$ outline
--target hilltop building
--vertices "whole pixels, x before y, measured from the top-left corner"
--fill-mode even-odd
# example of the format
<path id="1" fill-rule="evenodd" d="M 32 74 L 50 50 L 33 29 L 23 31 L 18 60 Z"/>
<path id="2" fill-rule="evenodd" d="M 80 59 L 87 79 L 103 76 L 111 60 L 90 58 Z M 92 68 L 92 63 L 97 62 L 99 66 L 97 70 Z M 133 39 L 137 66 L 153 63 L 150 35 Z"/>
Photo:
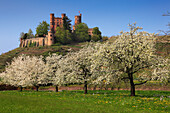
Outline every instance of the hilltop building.
<path id="1" fill-rule="evenodd" d="M 49 34 L 44 37 L 39 37 L 28 39 L 20 39 L 20 47 L 27 47 L 31 44 L 33 43 L 37 44 L 34 46 L 46 46 L 44 45 L 50 46 L 55 43 L 55 32 L 57 27 L 61 27 L 62 29 L 63 25 L 63 19 L 66 15 L 65 13 L 61 14 L 61 17 L 55 17 L 53 12 L 52 14 L 51 12 L 50 17 L 50 31 L 47 33 Z M 80 14 L 75 16 L 75 21 L 73 27 L 73 33 L 75 29 L 75 26 L 81 23 L 82 23 L 82 15 L 80 12 Z M 92 34 L 93 29 L 91 27 L 88 32 L 90 36 L 91 35 L 92 37 L 93 33 Z"/>

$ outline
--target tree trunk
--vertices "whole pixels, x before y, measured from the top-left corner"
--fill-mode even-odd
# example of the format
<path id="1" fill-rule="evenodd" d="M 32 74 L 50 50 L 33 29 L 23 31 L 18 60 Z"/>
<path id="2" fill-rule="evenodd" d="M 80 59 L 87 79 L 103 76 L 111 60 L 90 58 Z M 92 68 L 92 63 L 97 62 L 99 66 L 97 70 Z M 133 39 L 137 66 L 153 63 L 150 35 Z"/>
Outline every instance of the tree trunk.
<path id="1" fill-rule="evenodd" d="M 133 75 L 131 73 L 130 77 L 130 81 L 131 89 L 131 96 L 135 96 L 135 85 L 133 81 Z"/>
<path id="2" fill-rule="evenodd" d="M 113 87 L 112 85 L 111 90 L 114 90 L 114 86 Z"/>
<path id="3" fill-rule="evenodd" d="M 20 85 L 20 91 L 24 90 L 23 89 L 22 85 L 21 87 Z"/>
<path id="4" fill-rule="evenodd" d="M 93 90 L 96 90 L 97 85 L 96 84 L 93 88 Z"/>
<path id="5" fill-rule="evenodd" d="M 105 86 L 105 90 L 108 90 L 108 88 L 106 84 Z"/>
<path id="6" fill-rule="evenodd" d="M 39 87 L 40 86 L 36 86 L 36 91 L 38 91 Z"/>
<path id="7" fill-rule="evenodd" d="M 87 81 L 85 81 L 84 84 L 84 94 L 87 94 Z"/>
<path id="8" fill-rule="evenodd" d="M 56 92 L 58 92 L 58 86 L 56 86 Z"/>
<path id="9" fill-rule="evenodd" d="M 104 89 L 103 88 L 103 84 L 100 84 L 100 90 Z"/>

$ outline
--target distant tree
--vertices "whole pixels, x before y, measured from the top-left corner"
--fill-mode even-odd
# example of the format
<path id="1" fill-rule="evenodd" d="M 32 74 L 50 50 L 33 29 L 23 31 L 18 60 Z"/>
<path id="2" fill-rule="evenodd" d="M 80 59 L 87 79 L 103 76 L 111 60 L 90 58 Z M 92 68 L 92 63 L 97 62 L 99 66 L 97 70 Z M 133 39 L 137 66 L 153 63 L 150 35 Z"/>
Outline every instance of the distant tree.
<path id="1" fill-rule="evenodd" d="M 101 32 L 98 27 L 94 27 L 92 33 L 94 34 L 91 36 L 91 40 L 96 41 L 98 41 L 102 39 Z"/>
<path id="2" fill-rule="evenodd" d="M 49 24 L 45 21 L 41 22 L 40 23 L 37 27 L 36 30 L 36 35 L 41 36 L 47 35 L 48 33 L 49 28 Z"/>
<path id="3" fill-rule="evenodd" d="M 81 42 L 90 41 L 90 38 L 88 34 L 88 28 L 87 24 L 83 23 L 81 23 L 75 26 L 75 31 L 76 41 Z"/>
<path id="4" fill-rule="evenodd" d="M 23 37 L 23 39 L 27 39 L 28 36 L 26 32 Z"/>
<path id="5" fill-rule="evenodd" d="M 72 42 L 72 34 L 68 31 L 70 30 L 66 30 L 62 28 L 58 27 L 57 26 L 55 35 L 56 37 L 56 42 L 58 42 L 62 44 L 67 44 Z"/>
<path id="6" fill-rule="evenodd" d="M 20 39 L 24 39 L 23 38 L 25 34 L 26 33 L 22 32 L 20 34 Z"/>
<path id="7" fill-rule="evenodd" d="M 98 27 L 94 27 L 92 33 L 97 35 L 101 36 L 101 32 Z"/>
<path id="8" fill-rule="evenodd" d="M 34 36 L 33 32 L 30 28 L 27 34 L 28 36 L 28 38 L 33 38 Z"/>
<path id="9" fill-rule="evenodd" d="M 109 37 L 107 36 L 102 36 L 102 40 L 105 41 L 109 39 Z"/>
<path id="10" fill-rule="evenodd" d="M 66 15 L 63 19 L 63 26 L 64 30 L 68 30 L 71 34 L 71 22 L 70 24 L 71 21 Z"/>
<path id="11" fill-rule="evenodd" d="M 101 38 L 99 35 L 95 34 L 94 34 L 91 36 L 91 40 L 96 42 L 102 39 Z"/>

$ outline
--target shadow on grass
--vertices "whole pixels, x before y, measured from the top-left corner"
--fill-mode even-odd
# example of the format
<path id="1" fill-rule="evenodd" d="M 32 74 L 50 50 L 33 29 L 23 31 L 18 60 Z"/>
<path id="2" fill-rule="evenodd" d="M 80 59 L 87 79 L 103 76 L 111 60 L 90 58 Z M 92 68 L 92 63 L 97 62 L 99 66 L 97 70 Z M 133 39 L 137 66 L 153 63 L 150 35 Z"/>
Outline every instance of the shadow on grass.
<path id="1" fill-rule="evenodd" d="M 91 91 L 93 90 L 88 90 L 88 94 L 92 95 L 95 94 L 105 95 L 120 96 L 127 97 L 131 97 L 130 95 L 130 91 L 126 90 L 121 90 L 117 91 L 116 89 L 116 91 L 112 90 L 99 90 Z M 136 91 L 136 96 L 134 97 L 145 97 L 149 98 L 158 97 L 168 97 L 168 99 L 170 95 L 170 91 Z M 67 92 L 80 94 L 84 94 L 84 91 L 79 91 L 75 90 L 77 91 L 65 91 Z"/>
<path id="2" fill-rule="evenodd" d="M 95 91 L 91 90 L 88 90 L 88 94 L 86 95 L 95 95 L 106 96 L 121 97 L 119 96 L 124 97 L 131 97 L 130 95 L 130 91 L 126 90 L 122 90 L 116 91 L 118 90 L 93 90 Z M 136 96 L 134 97 L 139 97 L 154 98 L 161 98 L 159 97 L 163 98 L 162 97 L 170 98 L 170 91 L 136 91 Z M 84 95 L 84 91 L 82 90 L 74 90 L 70 91 L 66 90 L 63 90 L 59 92 L 55 92 L 58 93 L 60 93 L 62 95 Z M 54 91 L 37 91 L 39 92 L 32 90 L 24 90 L 21 92 L 18 90 L 19 91 L 14 90 L 16 91 L 6 91 L 9 92 L 13 92 L 17 93 L 17 92 L 23 93 L 27 92 L 39 94 L 38 93 L 50 92 L 49 93 L 51 92 L 52 94 L 56 94 L 55 93 Z"/>

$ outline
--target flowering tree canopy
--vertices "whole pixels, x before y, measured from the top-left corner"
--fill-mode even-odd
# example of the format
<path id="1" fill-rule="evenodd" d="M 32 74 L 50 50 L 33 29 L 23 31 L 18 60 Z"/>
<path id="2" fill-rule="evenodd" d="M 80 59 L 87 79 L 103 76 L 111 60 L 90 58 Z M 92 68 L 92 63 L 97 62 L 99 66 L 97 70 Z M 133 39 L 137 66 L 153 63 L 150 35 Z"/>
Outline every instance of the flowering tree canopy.
<path id="1" fill-rule="evenodd" d="M 136 24 L 132 25 L 129 25 L 130 29 L 130 32 L 121 32 L 121 34 L 115 42 L 110 43 L 108 42 L 104 44 L 100 48 L 97 53 L 94 54 L 94 58 L 93 59 L 94 65 L 93 69 L 96 70 L 96 68 L 98 68 L 99 72 L 103 72 L 104 74 L 97 78 L 100 78 L 99 81 L 105 79 L 109 82 L 114 78 L 128 79 L 130 80 L 131 90 L 131 96 L 135 96 L 135 85 L 140 85 L 145 83 L 149 80 L 153 80 L 158 79 L 162 81 L 162 80 L 166 80 L 170 77 L 168 76 L 169 72 L 167 69 L 168 60 L 164 60 L 163 58 L 159 57 L 155 54 L 155 42 L 156 38 L 155 34 L 151 34 L 143 31 L 144 32 L 138 32 L 138 30 L 143 28 L 137 27 L 136 28 Z M 140 82 L 135 84 L 133 80 L 134 80 L 134 78 L 138 80 Z M 141 74 L 141 72 L 145 72 L 145 74 Z M 147 73 L 148 70 L 151 73 Z M 140 74 L 136 73 L 140 72 Z"/>
<path id="2" fill-rule="evenodd" d="M 10 65 L 8 62 L 8 65 L 7 65 L 4 73 L 3 74 L 4 76 L 2 77 L 4 82 L 15 86 L 20 86 L 24 87 L 29 86 L 38 86 L 40 84 L 46 84 L 45 80 L 44 82 L 44 76 L 45 78 L 43 71 L 45 67 L 44 62 L 41 57 L 31 56 L 21 55 L 18 57 L 13 59 Z"/>
<path id="3" fill-rule="evenodd" d="M 53 54 L 51 56 L 50 54 L 47 58 L 46 56 L 46 62 L 45 67 L 46 67 L 44 71 L 46 77 L 45 78 L 48 83 L 51 83 L 56 86 L 56 91 L 58 91 L 58 86 L 60 86 L 65 83 L 66 83 L 65 78 L 64 80 L 64 76 L 61 76 L 64 74 L 61 74 L 61 65 L 65 65 L 62 63 L 62 57 L 61 55 Z"/>
<path id="4" fill-rule="evenodd" d="M 91 56 L 95 53 L 97 49 L 96 50 L 94 45 L 93 47 L 93 43 L 88 43 L 90 44 L 85 45 L 83 48 L 76 52 L 71 52 L 66 55 L 64 59 L 64 64 L 62 68 L 64 69 L 66 73 L 63 74 L 67 75 L 66 80 L 66 81 L 70 81 L 70 83 L 84 83 L 84 87 L 85 95 L 87 92 L 87 84 L 91 82 L 94 78 L 92 77 L 95 77 L 92 72 L 91 69 L 92 62 L 91 61 Z"/>

